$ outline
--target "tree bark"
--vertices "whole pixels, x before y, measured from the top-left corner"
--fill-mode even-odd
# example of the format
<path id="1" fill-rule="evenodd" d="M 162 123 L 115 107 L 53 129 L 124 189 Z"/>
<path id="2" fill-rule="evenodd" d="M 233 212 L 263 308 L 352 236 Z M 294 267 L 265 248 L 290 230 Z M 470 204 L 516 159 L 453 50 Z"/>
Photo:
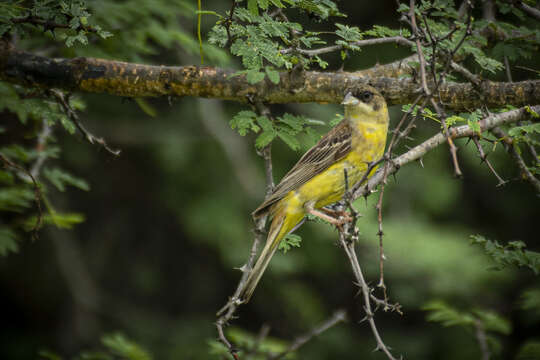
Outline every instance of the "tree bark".
<path id="1" fill-rule="evenodd" d="M 59 88 L 71 91 L 98 93 L 130 97 L 189 96 L 230 100 L 242 102 L 259 101 L 270 103 L 304 103 L 308 102 L 329 103 L 340 103 L 346 92 L 355 90 L 365 84 L 372 85 L 382 93 L 389 105 L 412 103 L 420 91 L 420 85 L 410 78 L 370 77 L 374 68 L 352 73 L 347 72 L 290 71 L 280 73 L 280 83 L 274 84 L 267 79 L 255 84 L 249 84 L 244 75 L 234 76 L 235 70 L 200 66 L 162 66 L 138 64 L 92 58 L 57 59 L 40 56 L 27 52 L 17 50 L 5 41 L 0 41 L 0 79 L 11 83 L 48 88 Z M 443 104 L 449 109 L 462 111 L 483 106 L 492 107 L 501 107 L 507 105 L 520 106 L 540 103 L 540 79 L 520 82 L 499 82 L 483 81 L 478 85 L 467 83 L 447 83 L 440 86 L 438 93 Z"/>

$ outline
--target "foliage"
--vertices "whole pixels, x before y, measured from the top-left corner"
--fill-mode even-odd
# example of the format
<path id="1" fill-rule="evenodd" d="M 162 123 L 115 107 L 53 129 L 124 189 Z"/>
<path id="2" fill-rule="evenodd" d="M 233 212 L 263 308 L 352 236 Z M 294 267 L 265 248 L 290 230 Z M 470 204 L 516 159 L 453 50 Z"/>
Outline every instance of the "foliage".
<path id="1" fill-rule="evenodd" d="M 267 337 L 261 340 L 258 336 L 238 328 L 232 328 L 228 331 L 228 335 L 243 349 L 240 354 L 243 358 L 247 356 L 251 359 L 256 360 L 262 360 L 268 358 L 267 354 L 276 354 L 285 350 L 287 345 L 285 341 L 271 337 Z M 213 340 L 215 341 L 209 341 L 210 350 L 210 354 L 216 356 L 228 356 L 228 350 L 220 342 Z"/>
<path id="2" fill-rule="evenodd" d="M 293 234 L 289 234 L 283 238 L 280 243 L 278 247 L 279 250 L 283 251 L 283 253 L 286 253 L 294 247 L 300 247 L 300 242 L 301 244 L 302 239 L 300 236 Z"/>
<path id="3" fill-rule="evenodd" d="M 486 253 L 496 264 L 494 269 L 501 270 L 508 266 L 527 267 L 537 274 L 540 272 L 540 253 L 532 251 L 525 250 L 526 244 L 521 241 L 512 241 L 505 245 L 498 244 L 499 242 L 490 240 L 480 235 L 471 235 L 471 243 L 479 245 L 483 247 Z"/>
<path id="4" fill-rule="evenodd" d="M 79 355 L 74 358 L 74 360 L 112 360 L 116 359 L 135 360 L 151 360 L 152 356 L 138 344 L 119 333 L 107 335 L 102 337 L 101 341 L 106 350 L 100 351 L 84 351 Z M 52 352 L 45 350 L 39 351 L 40 359 L 55 360 L 62 360 L 62 357 Z"/>
<path id="5" fill-rule="evenodd" d="M 14 0 L 9 0 L 0 4 L 0 36 L 6 33 L 9 33 L 24 37 L 32 27 L 37 28 L 45 32 L 49 32 L 59 38 L 59 40 L 64 41 L 67 47 L 71 47 L 77 42 L 84 45 L 88 45 L 88 37 L 90 33 L 95 33 L 103 39 L 110 37 L 111 33 L 102 29 L 100 25 L 94 24 L 88 6 L 84 0 L 65 0 L 61 1 L 35 0 L 31 7 L 25 7 L 22 1 Z"/>
<path id="6" fill-rule="evenodd" d="M 440 323 L 446 327 L 458 326 L 466 329 L 472 333 L 481 332 L 486 335 L 487 341 L 492 351 L 500 352 L 501 345 L 499 340 L 490 334 L 495 333 L 507 335 L 512 331 L 509 320 L 503 318 L 494 312 L 478 309 L 471 312 L 460 311 L 449 305 L 441 301 L 432 301 L 423 306 L 423 310 L 428 311 L 427 320 Z"/>
<path id="7" fill-rule="evenodd" d="M 315 136 L 312 130 L 309 126 L 311 124 L 321 124 L 315 121 L 311 121 L 303 116 L 298 116 L 287 113 L 274 119 L 270 119 L 266 116 L 257 116 L 256 112 L 243 110 L 236 114 L 230 122 L 231 129 L 236 129 L 241 136 L 244 136 L 250 132 L 258 133 L 255 143 L 257 148 L 262 149 L 276 138 L 279 138 L 293 150 L 298 150 L 301 144 L 297 137 L 300 134 L 308 135 L 308 141 Z"/>

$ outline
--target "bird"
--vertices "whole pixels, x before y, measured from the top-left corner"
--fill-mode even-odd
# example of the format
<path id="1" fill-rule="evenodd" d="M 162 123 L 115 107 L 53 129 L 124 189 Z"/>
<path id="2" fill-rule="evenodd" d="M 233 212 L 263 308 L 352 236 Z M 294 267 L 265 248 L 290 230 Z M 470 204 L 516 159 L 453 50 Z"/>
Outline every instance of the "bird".
<path id="1" fill-rule="evenodd" d="M 335 225 L 339 226 L 348 221 L 347 216 L 338 218 L 336 212 L 324 207 L 341 200 L 348 185 L 352 186 L 363 178 L 370 164 L 380 159 L 384 153 L 389 121 L 387 105 L 383 96 L 374 88 L 368 85 L 347 92 L 342 102 L 344 106 L 344 118 L 312 147 L 307 151 L 282 179 L 272 192 L 252 214 L 255 220 L 268 215 L 272 219 L 268 232 L 266 243 L 248 277 L 244 287 L 238 298 L 244 303 L 248 302 L 282 239 L 288 234 L 296 230 L 303 222 L 308 214 L 321 218 Z M 375 173 L 376 167 L 372 167 L 368 177 Z"/>

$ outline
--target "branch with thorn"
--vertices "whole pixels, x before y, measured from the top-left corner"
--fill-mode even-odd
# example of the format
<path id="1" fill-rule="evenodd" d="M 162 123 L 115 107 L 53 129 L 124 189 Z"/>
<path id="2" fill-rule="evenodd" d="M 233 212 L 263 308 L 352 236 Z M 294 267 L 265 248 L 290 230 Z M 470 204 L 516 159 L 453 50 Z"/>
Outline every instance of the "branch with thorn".
<path id="1" fill-rule="evenodd" d="M 233 358 L 238 359 L 237 350 L 226 337 L 224 332 L 224 328 L 234 317 L 237 309 L 242 303 L 239 297 L 247 284 L 247 280 L 252 270 L 258 250 L 259 246 L 265 239 L 266 234 L 265 230 L 266 220 L 266 216 L 257 220 L 255 224 L 254 235 L 254 239 L 247 262 L 240 268 L 242 275 L 235 291 L 233 295 L 221 309 L 217 313 L 218 318 L 216 322 L 219 341 L 224 344 Z M 270 195 L 273 191 L 274 187 L 272 162 L 271 147 L 271 143 L 257 153 L 263 158 L 266 177 L 266 196 Z M 261 103 L 254 104 L 259 114 L 263 115 L 270 116 L 270 109 Z"/>
<path id="2" fill-rule="evenodd" d="M 371 306 L 371 289 L 367 284 L 363 276 L 362 271 L 357 258 L 355 248 L 355 232 L 351 223 L 346 223 L 344 226 L 344 230 L 339 232 L 339 241 L 346 254 L 346 255 L 349 260 L 357 283 L 360 287 L 364 301 L 364 310 L 366 315 L 365 319 L 369 324 L 377 345 L 375 351 L 382 351 L 389 360 L 393 360 L 397 359 L 393 356 L 388 347 L 383 341 L 381 336 L 377 328 L 374 318 L 374 312 Z"/>
<path id="3" fill-rule="evenodd" d="M 32 237 L 34 240 L 38 238 L 38 232 L 42 225 L 43 221 L 43 212 L 41 204 L 41 200 L 43 196 L 40 186 L 31 171 L 27 169 L 21 165 L 15 163 L 5 156 L 4 154 L 0 153 L 0 159 L 6 168 L 10 167 L 19 172 L 21 177 L 30 179 L 33 185 L 34 191 L 34 200 L 38 212 L 36 222 L 33 227 L 31 231 L 32 233 Z"/>
<path id="4" fill-rule="evenodd" d="M 321 334 L 336 325 L 347 320 L 347 316 L 345 310 L 338 310 L 328 319 L 314 328 L 309 332 L 298 337 L 291 343 L 287 349 L 280 353 L 268 356 L 268 360 L 276 360 L 280 359 L 293 352 L 297 350 L 315 337 Z"/>
<path id="5" fill-rule="evenodd" d="M 65 113 L 68 117 L 73 122 L 84 137 L 90 144 L 97 144 L 104 148 L 108 152 L 113 155 L 119 156 L 121 150 L 117 149 L 113 149 L 109 147 L 104 138 L 99 138 L 95 136 L 86 129 L 81 123 L 77 114 L 73 109 L 69 103 L 69 95 L 64 94 L 62 91 L 56 89 L 52 89 L 48 91 L 53 95 L 56 100 L 61 106 Z"/>
<path id="6" fill-rule="evenodd" d="M 503 125 L 508 124 L 515 123 L 529 116 L 529 111 L 540 112 L 540 105 L 530 106 L 496 114 L 492 114 L 484 118 L 479 121 L 480 131 L 490 131 L 500 138 L 506 139 L 505 143 L 512 140 L 503 133 L 499 132 L 496 128 Z M 429 152 L 446 141 L 445 134 L 439 133 L 428 139 L 399 156 L 393 158 L 388 167 L 388 173 L 392 174 L 404 165 L 420 159 Z M 352 196 L 353 200 L 370 193 L 371 191 L 383 181 L 384 177 L 383 171 L 379 170 L 364 184 L 355 188 Z M 478 131 L 466 125 L 449 128 L 453 139 L 471 137 L 477 135 Z M 537 190 L 540 191 L 540 181 L 533 176 L 530 179 Z"/>

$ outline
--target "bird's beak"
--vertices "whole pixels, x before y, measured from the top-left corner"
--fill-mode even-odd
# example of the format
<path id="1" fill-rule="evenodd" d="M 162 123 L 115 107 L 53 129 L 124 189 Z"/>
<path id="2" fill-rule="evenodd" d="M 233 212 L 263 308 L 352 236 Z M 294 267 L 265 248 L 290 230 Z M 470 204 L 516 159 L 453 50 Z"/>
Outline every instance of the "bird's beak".
<path id="1" fill-rule="evenodd" d="M 360 102 L 359 101 L 356 97 L 353 96 L 351 92 L 348 92 L 343 100 L 341 104 L 344 105 L 356 105 Z"/>

